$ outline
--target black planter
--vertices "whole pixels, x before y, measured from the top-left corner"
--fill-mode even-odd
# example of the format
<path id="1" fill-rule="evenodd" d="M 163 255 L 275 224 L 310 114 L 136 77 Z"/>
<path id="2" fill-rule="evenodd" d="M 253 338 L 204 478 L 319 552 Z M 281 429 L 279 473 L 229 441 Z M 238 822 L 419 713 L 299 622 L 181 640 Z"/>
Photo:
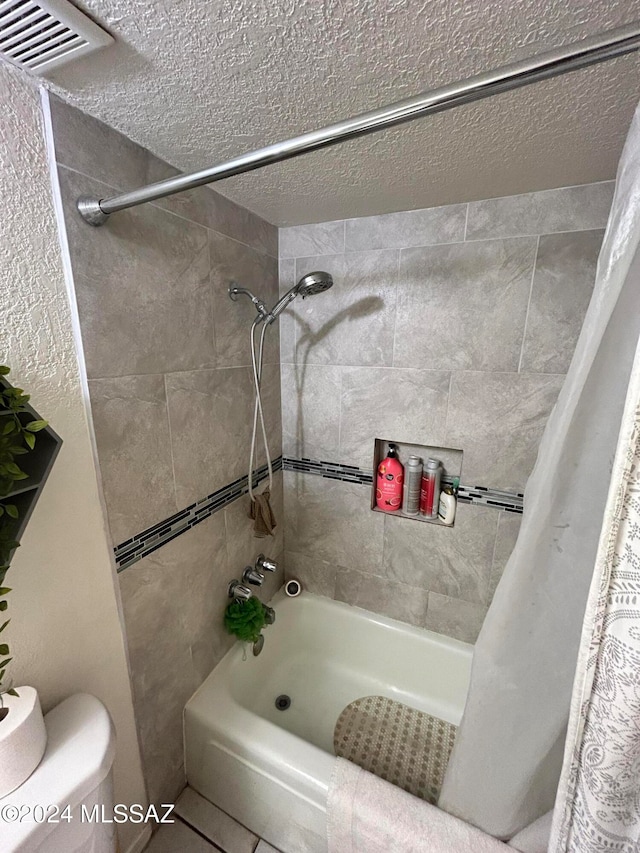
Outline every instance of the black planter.
<path id="1" fill-rule="evenodd" d="M 17 482 L 14 489 L 7 495 L 2 497 L 2 502 L 10 502 L 17 507 L 19 516 L 13 523 L 12 537 L 19 542 L 21 538 L 62 444 L 62 440 L 51 427 L 47 426 L 36 434 L 35 448 L 17 459 L 20 467 L 29 477 Z M 17 414 L 23 424 L 43 419 L 33 407 L 26 403 L 24 412 Z M 0 377 L 0 385 L 4 388 L 13 387 L 4 377 Z M 3 418 L 13 413 L 2 410 L 0 414 L 0 431 L 2 428 Z"/>

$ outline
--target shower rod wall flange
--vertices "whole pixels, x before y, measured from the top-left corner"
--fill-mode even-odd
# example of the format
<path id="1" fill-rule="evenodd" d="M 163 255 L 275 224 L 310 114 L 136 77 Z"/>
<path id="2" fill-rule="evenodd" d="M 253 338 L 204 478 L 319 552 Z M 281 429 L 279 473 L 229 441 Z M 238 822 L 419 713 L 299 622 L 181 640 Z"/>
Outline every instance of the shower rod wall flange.
<path id="1" fill-rule="evenodd" d="M 77 206 L 81 216 L 93 226 L 103 225 L 109 214 L 253 170 L 423 117 L 470 103 L 615 58 L 640 49 L 640 21 L 626 26 L 609 30 L 592 37 L 475 76 L 343 121 L 245 154 L 208 169 L 186 175 L 180 175 L 107 199 L 83 197 L 78 200 Z"/>
<path id="2" fill-rule="evenodd" d="M 108 218 L 108 214 L 103 211 L 100 205 L 100 201 L 94 198 L 84 196 L 80 196 L 76 202 L 77 208 L 83 218 L 90 224 L 96 226 L 102 225 Z"/>

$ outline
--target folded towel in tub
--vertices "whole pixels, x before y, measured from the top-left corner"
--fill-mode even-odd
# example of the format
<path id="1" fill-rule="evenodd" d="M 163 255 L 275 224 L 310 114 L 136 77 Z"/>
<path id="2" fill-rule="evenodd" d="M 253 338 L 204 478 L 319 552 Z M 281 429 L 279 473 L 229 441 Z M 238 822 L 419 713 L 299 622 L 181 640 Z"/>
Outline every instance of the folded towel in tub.
<path id="1" fill-rule="evenodd" d="M 458 853 L 505 853 L 510 849 L 494 838 L 344 759 L 337 758 L 329 790 L 327 818 L 328 853 Z"/>

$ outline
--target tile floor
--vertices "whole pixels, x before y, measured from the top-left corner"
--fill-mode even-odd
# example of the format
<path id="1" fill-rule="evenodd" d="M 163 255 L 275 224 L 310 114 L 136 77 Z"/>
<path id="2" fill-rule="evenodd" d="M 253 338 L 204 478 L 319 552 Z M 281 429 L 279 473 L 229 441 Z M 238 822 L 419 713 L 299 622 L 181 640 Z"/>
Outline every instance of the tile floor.
<path id="1" fill-rule="evenodd" d="M 278 851 L 187 786 L 177 800 L 174 814 L 176 823 L 161 826 L 145 849 L 144 853 L 216 853 L 278 853 Z"/>

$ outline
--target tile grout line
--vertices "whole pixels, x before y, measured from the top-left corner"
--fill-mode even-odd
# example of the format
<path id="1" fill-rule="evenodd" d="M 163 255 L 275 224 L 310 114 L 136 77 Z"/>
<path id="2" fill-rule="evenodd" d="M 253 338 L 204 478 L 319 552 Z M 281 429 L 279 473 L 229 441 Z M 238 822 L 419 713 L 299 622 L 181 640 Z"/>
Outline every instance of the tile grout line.
<path id="1" fill-rule="evenodd" d="M 340 402 L 338 416 L 338 453 L 340 458 L 342 458 L 342 419 L 343 401 L 344 379 L 344 368 L 340 366 L 340 383 L 339 400 Z"/>
<path id="2" fill-rule="evenodd" d="M 465 221 L 465 234 L 463 239 L 459 239 L 415 244 L 408 246 L 371 246 L 364 248 L 350 249 L 343 252 L 332 251 L 328 252 L 320 252 L 311 255 L 307 254 L 291 258 L 282 258 L 278 260 L 293 260 L 297 261 L 312 258 L 316 259 L 338 257 L 343 255 L 363 253 L 379 253 L 393 251 L 408 251 L 420 249 L 430 249 L 442 246 L 453 246 L 467 244 L 479 244 L 487 242 L 492 242 L 568 234 L 577 234 L 597 231 L 603 233 L 606 229 L 606 224 L 570 229 L 562 229 L 546 231 L 526 232 L 511 234 L 482 237 L 470 237 L 467 233 L 467 224 Z"/>
<path id="3" fill-rule="evenodd" d="M 181 370 L 155 371 L 150 373 L 119 374 L 111 376 L 94 376 L 88 377 L 88 382 L 99 382 L 140 377 L 163 376 L 175 376 L 183 374 L 227 370 L 251 370 L 251 363 L 245 364 L 187 368 Z M 278 366 L 280 362 L 263 360 L 263 366 Z"/>
<path id="4" fill-rule="evenodd" d="M 391 356 L 391 367 L 395 368 L 396 348 L 396 341 L 399 294 L 400 277 L 401 263 L 401 254 L 402 250 L 398 248 L 397 252 L 396 275 L 395 297 L 394 316 L 393 341 Z"/>
<path id="5" fill-rule="evenodd" d="M 182 221 L 186 222 L 231 240 L 259 254 L 278 261 L 279 255 L 273 255 L 267 250 L 253 246 L 231 235 L 225 233 L 181 214 L 164 206 L 159 205 L 154 202 L 145 202 L 144 204 L 152 207 L 155 209 L 176 217 Z M 117 194 L 121 194 L 128 191 L 108 183 L 103 180 L 87 174 L 56 160 L 56 167 L 64 169 L 74 174 L 93 182 L 99 183 L 112 190 Z M 253 216 L 258 216 L 247 208 L 243 208 Z M 231 200 L 224 197 L 227 201 Z M 136 205 L 137 208 L 142 205 Z"/>
<path id="6" fill-rule="evenodd" d="M 213 351 L 216 367 L 219 359 L 217 337 L 215 329 L 216 323 L 215 298 L 214 293 L 213 274 L 211 260 L 211 237 L 207 241 L 208 263 L 207 289 L 210 302 L 210 317 Z"/>
<path id="7" fill-rule="evenodd" d="M 167 384 L 167 375 L 163 373 L 163 385 L 165 393 L 165 406 L 167 421 L 169 436 L 169 445 L 171 457 L 172 474 L 174 497 L 174 503 L 176 508 L 176 512 L 179 512 L 178 501 L 177 494 L 178 494 L 175 470 L 175 464 L 173 443 L 171 421 L 169 407 L 169 396 Z"/>
<path id="8" fill-rule="evenodd" d="M 366 365 L 359 364 L 293 361 L 276 362 L 272 361 L 265 361 L 263 366 L 278 366 L 279 364 L 294 365 L 306 364 L 311 367 L 342 368 L 351 368 L 365 370 L 381 370 L 416 371 L 427 373 L 467 373 L 497 375 L 518 375 L 517 370 L 480 370 L 450 367 L 428 368 L 417 366 L 401 366 L 370 364 Z M 124 378 L 134 378 L 138 376 L 177 375 L 188 373 L 222 370 L 251 369 L 251 364 L 245 365 L 234 365 L 206 368 L 197 368 L 175 371 L 169 371 L 165 374 L 159 373 L 126 374 L 104 377 L 91 377 L 89 381 L 94 382 L 107 381 Z M 532 375 L 552 376 L 561 377 L 567 376 L 565 372 L 523 371 Z"/>
<path id="9" fill-rule="evenodd" d="M 445 416 L 444 433 L 444 440 L 445 444 L 448 440 L 449 419 L 449 411 L 452 388 L 453 382 L 454 370 L 451 370 L 449 376 L 449 384 L 447 396 L 447 403 Z"/>
<path id="10" fill-rule="evenodd" d="M 180 814 L 176 814 L 176 816 L 180 822 L 195 834 L 203 839 L 212 846 L 212 848 L 220 853 L 226 853 L 225 850 L 212 840 Z M 255 853 L 255 847 L 253 852 Z"/>
<path id="11" fill-rule="evenodd" d="M 297 357 L 298 353 L 298 329 L 297 314 L 295 313 L 293 308 L 291 308 L 291 313 L 293 325 L 293 350 L 294 364 L 298 363 Z M 297 281 L 298 267 L 298 258 L 293 258 L 293 285 L 295 285 Z"/>
<path id="12" fill-rule="evenodd" d="M 491 604 L 491 600 L 493 596 L 489 597 L 489 593 L 491 588 L 491 583 L 497 547 L 498 536 L 500 525 L 500 514 L 497 520 L 494 540 L 487 584 L 483 601 L 487 607 Z"/>
<path id="13" fill-rule="evenodd" d="M 304 223 L 297 225 L 288 225 L 276 226 L 283 229 L 290 228 L 310 228 L 332 222 L 353 221 L 378 218 L 407 213 L 418 213 L 430 210 L 442 210 L 468 203 L 489 202 L 501 201 L 505 199 L 549 193 L 583 188 L 589 186 L 597 186 L 605 184 L 615 185 L 615 178 L 577 184 L 567 185 L 532 191 L 482 199 L 473 199 L 468 202 L 457 202 L 424 208 L 415 208 L 408 210 L 399 210 L 384 214 L 374 214 L 358 217 L 348 217 L 344 220 L 335 219 L 318 222 Z"/>
<path id="14" fill-rule="evenodd" d="M 540 235 L 537 238 L 530 283 L 530 287 L 524 324 L 522 338 L 520 355 L 518 365 L 517 374 L 522 375 L 522 365 L 529 319 L 529 317 L 536 271 L 540 244 Z"/>
<path id="15" fill-rule="evenodd" d="M 300 260 L 309 257 L 317 258 L 322 257 L 335 257 L 344 254 L 371 253 L 386 252 L 395 250 L 400 251 L 409 251 L 419 249 L 429 249 L 444 246 L 454 246 L 466 244 L 479 244 L 487 242 L 492 242 L 530 238 L 537 238 L 541 236 L 553 236 L 558 235 L 587 233 L 595 231 L 602 232 L 606 231 L 606 222 L 604 225 L 546 231 L 521 233 L 481 237 L 471 237 L 467 236 L 463 239 L 451 240 L 428 243 L 423 243 L 407 246 L 400 246 L 372 247 L 349 250 L 343 253 L 334 252 L 317 255 L 301 256 Z"/>

